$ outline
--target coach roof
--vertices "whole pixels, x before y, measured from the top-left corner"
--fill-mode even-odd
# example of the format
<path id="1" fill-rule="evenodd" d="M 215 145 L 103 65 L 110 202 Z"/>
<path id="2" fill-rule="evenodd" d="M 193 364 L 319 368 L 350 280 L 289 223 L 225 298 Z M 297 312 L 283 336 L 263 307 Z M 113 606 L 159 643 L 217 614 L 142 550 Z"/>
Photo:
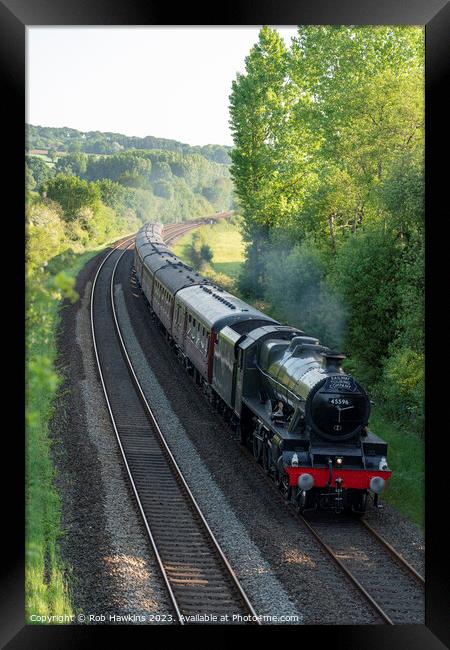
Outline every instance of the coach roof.
<path id="1" fill-rule="evenodd" d="M 177 297 L 187 305 L 189 309 L 193 313 L 210 328 L 218 329 L 224 325 L 237 321 L 258 319 L 272 323 L 276 323 L 276 321 L 238 298 L 214 285 L 213 284 L 198 286 L 189 286 L 180 290 Z"/>
<path id="2" fill-rule="evenodd" d="M 200 284 L 209 284 L 211 283 L 175 257 L 173 260 L 166 257 L 164 261 L 166 263 L 160 267 L 155 273 L 155 278 L 161 282 L 172 294 L 176 294 L 182 288 Z M 145 261 L 153 260 L 153 255 Z"/>

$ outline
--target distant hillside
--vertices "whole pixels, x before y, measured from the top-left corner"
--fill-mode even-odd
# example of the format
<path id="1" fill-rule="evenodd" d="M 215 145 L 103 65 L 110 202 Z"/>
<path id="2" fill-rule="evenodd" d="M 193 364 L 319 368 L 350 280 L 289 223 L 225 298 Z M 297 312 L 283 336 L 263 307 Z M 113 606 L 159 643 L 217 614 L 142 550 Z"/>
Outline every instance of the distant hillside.
<path id="1" fill-rule="evenodd" d="M 158 150 L 166 150 L 184 154 L 197 153 L 214 162 L 229 165 L 230 161 L 229 154 L 231 147 L 222 145 L 193 146 L 173 140 L 148 136 L 141 138 L 114 133 L 97 131 L 83 132 L 70 128 L 64 127 L 60 128 L 26 125 L 26 152 L 37 150 L 45 151 L 52 150 L 71 153 L 79 151 L 84 153 L 103 154 L 112 154 L 131 149 Z"/>
<path id="2" fill-rule="evenodd" d="M 71 203 L 76 202 L 77 191 L 99 194 L 103 204 L 123 215 L 131 210 L 140 221 L 159 220 L 164 222 L 181 221 L 219 211 L 234 209 L 234 189 L 231 177 L 227 148 L 213 145 L 202 147 L 191 147 L 175 141 L 152 138 L 130 138 L 120 135 L 104 133 L 84 133 L 71 129 L 27 126 L 26 158 L 27 188 L 45 198 L 55 200 L 64 206 L 68 197 Z M 81 219 L 81 208 L 79 204 L 76 213 Z M 159 149 L 143 149 L 154 144 Z M 213 158 L 225 159 L 228 163 L 218 162 Z M 72 177 L 77 177 L 81 183 Z"/>

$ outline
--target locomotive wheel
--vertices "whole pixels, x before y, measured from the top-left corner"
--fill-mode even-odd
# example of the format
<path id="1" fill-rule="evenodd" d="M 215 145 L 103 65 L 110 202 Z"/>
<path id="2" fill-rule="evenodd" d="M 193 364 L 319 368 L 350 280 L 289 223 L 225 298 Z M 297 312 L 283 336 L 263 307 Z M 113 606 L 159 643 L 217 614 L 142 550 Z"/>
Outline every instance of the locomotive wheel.
<path id="1" fill-rule="evenodd" d="M 292 486 L 289 485 L 289 477 L 287 473 L 283 471 L 278 473 L 278 486 L 280 491 L 283 495 L 286 500 L 290 502 L 292 495 Z"/>
<path id="2" fill-rule="evenodd" d="M 269 476 L 271 473 L 272 466 L 271 457 L 271 452 L 268 446 L 268 445 L 263 443 L 262 448 L 262 465 L 264 469 L 266 474 Z"/>
<path id="3" fill-rule="evenodd" d="M 351 515 L 356 518 L 361 518 L 365 514 L 367 506 L 367 492 L 361 491 L 361 492 L 354 494 L 352 499 L 350 503 L 347 507 Z"/>
<path id="4" fill-rule="evenodd" d="M 240 444 L 245 446 L 247 443 L 247 435 L 246 437 L 245 432 L 242 428 L 239 422 L 236 426 L 236 432 L 239 436 L 239 438 Z"/>
<path id="5" fill-rule="evenodd" d="M 256 462 L 260 463 L 261 459 L 261 443 L 259 439 L 254 435 L 253 436 L 253 454 L 256 461 Z"/>
<path id="6" fill-rule="evenodd" d="M 350 513 L 352 517 L 356 517 L 358 519 L 363 516 L 366 512 L 367 504 L 367 493 L 362 490 L 354 490 L 351 494 L 347 494 L 347 500 L 348 498 L 346 509 Z"/>

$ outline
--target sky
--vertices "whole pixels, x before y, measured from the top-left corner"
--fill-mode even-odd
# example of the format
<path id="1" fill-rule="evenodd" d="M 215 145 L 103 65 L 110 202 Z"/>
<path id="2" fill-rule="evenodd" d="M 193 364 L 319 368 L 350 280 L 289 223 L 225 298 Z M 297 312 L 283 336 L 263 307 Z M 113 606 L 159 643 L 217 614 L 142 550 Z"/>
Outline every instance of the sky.
<path id="1" fill-rule="evenodd" d="M 173 139 L 192 145 L 216 144 L 233 145 L 229 128 L 228 99 L 236 72 L 245 72 L 245 58 L 258 38 L 259 26 L 249 27 L 121 27 L 115 28 L 27 27 L 27 51 L 26 122 L 34 125 L 73 128 L 83 131 L 106 131 L 141 137 L 147 135 Z M 277 27 L 288 46 L 296 32 L 296 26 Z"/>

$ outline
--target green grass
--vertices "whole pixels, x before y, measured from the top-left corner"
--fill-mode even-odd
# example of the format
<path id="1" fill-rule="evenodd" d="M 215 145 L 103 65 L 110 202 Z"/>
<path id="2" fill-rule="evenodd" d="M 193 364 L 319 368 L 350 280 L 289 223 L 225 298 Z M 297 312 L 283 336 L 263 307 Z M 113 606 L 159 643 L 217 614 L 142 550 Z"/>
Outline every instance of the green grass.
<path id="1" fill-rule="evenodd" d="M 409 432 L 402 426 L 385 415 L 380 408 L 375 406 L 370 417 L 370 429 L 388 443 L 388 462 L 393 473 L 383 497 L 383 499 L 398 510 L 403 515 L 424 529 L 424 441 L 417 434 Z"/>
<path id="2" fill-rule="evenodd" d="M 59 495 L 55 487 L 56 472 L 52 460 L 49 425 L 54 409 L 54 403 L 62 378 L 54 371 L 57 356 L 56 335 L 60 317 L 61 297 L 50 276 L 43 287 L 51 291 L 36 291 L 34 306 L 33 328 L 27 328 L 28 347 L 27 351 L 26 444 L 26 511 L 25 596 L 26 622 L 30 622 L 30 615 L 49 616 L 73 615 L 69 586 L 70 567 L 64 565 L 60 556 L 59 541 L 62 534 L 61 525 L 61 504 Z M 65 283 L 68 278 L 75 279 L 81 268 L 107 244 L 103 244 L 72 257 L 69 267 L 64 269 Z"/>
<path id="3" fill-rule="evenodd" d="M 39 158 L 45 162 L 50 164 L 50 166 L 54 166 L 54 164 L 51 158 L 48 156 L 44 154 L 32 154 L 32 158 L 33 157 Z"/>
<path id="4" fill-rule="evenodd" d="M 237 220 L 233 218 L 233 221 L 223 220 L 215 224 L 203 226 L 184 235 L 173 247 L 175 254 L 188 263 L 190 262 L 187 252 L 188 248 L 192 242 L 193 233 L 198 232 L 202 235 L 202 240 L 210 246 L 213 252 L 213 259 L 210 265 L 211 269 L 218 274 L 222 274 L 230 278 L 233 282 L 237 279 L 241 265 L 244 260 L 244 245 Z"/>

